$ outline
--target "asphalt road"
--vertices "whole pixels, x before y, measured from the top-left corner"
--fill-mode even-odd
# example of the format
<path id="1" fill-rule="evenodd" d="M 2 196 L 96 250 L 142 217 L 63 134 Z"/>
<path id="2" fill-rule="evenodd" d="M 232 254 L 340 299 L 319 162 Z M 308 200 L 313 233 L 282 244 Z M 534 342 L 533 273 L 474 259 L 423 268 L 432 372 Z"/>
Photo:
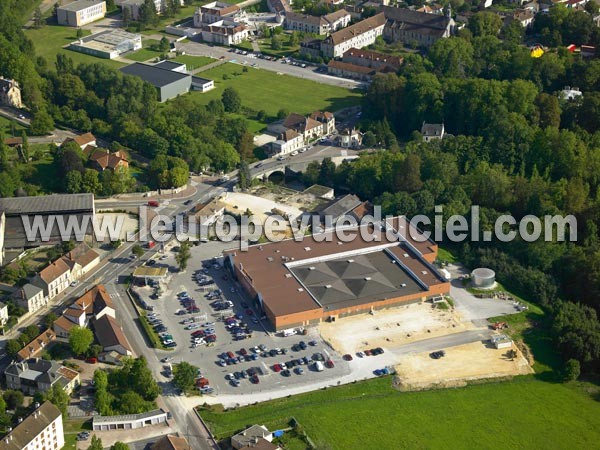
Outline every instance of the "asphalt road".
<path id="1" fill-rule="evenodd" d="M 284 64 L 279 61 L 275 62 L 234 53 L 229 51 L 230 49 L 226 47 L 211 46 L 197 42 L 185 42 L 176 44 L 177 51 L 185 51 L 186 55 L 199 56 L 206 56 L 218 59 L 222 57 L 230 61 L 248 65 L 256 64 L 257 68 L 268 70 L 274 72 L 315 81 L 320 83 L 333 85 L 350 89 L 361 88 L 361 89 L 366 87 L 364 83 L 349 79 L 340 78 L 317 72 L 314 66 L 309 66 L 305 68 L 288 64 Z"/>

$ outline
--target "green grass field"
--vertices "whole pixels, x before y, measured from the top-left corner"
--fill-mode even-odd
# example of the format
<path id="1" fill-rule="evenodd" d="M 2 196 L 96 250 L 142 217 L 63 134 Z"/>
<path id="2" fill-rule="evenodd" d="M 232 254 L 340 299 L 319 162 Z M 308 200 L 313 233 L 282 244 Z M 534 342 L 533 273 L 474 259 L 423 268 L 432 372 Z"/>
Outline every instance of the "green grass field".
<path id="1" fill-rule="evenodd" d="M 142 49 L 132 52 L 123 55 L 123 57 L 134 61 L 142 62 L 156 58 L 158 58 L 161 54 L 161 53 L 148 48 L 142 48 Z"/>
<path id="2" fill-rule="evenodd" d="M 122 67 L 124 64 L 114 61 L 108 59 L 98 58 L 62 48 L 63 46 L 76 40 L 76 28 L 54 25 L 47 25 L 39 29 L 29 29 L 25 30 L 25 34 L 33 41 L 37 55 L 42 56 L 47 60 L 49 65 L 53 68 L 57 53 L 62 53 L 68 55 L 76 64 L 81 63 L 101 63 L 116 68 Z"/>
<path id="3" fill-rule="evenodd" d="M 360 92 L 307 80 L 249 67 L 247 72 L 243 72 L 243 66 L 229 63 L 201 72 L 200 76 L 215 80 L 215 89 L 204 94 L 196 92 L 190 93 L 200 104 L 206 104 L 212 99 L 220 98 L 224 89 L 228 87 L 233 87 L 239 92 L 244 106 L 257 111 L 263 109 L 270 115 L 275 115 L 282 108 L 292 112 L 307 114 L 315 110 L 324 110 L 335 111 L 342 108 L 358 104 L 361 98 Z M 223 75 L 229 76 L 227 80 L 223 80 Z"/>
<path id="4" fill-rule="evenodd" d="M 199 56 L 182 55 L 175 58 L 174 57 L 174 61 L 185 63 L 188 71 L 192 71 L 196 69 L 207 65 L 216 62 L 217 60 L 209 57 Z"/>
<path id="5" fill-rule="evenodd" d="M 401 393 L 390 387 L 390 378 L 383 378 L 301 395 L 225 412 L 200 411 L 202 416 L 219 438 L 227 437 L 251 424 L 264 424 L 271 430 L 287 427 L 291 418 L 295 417 L 318 448 L 341 449 L 357 448 L 368 449 L 497 449 L 549 448 L 580 449 L 597 448 L 600 437 L 599 417 L 600 403 L 578 386 L 546 383 L 528 376 L 512 381 L 471 386 L 464 388 L 408 393 Z M 586 385 L 590 389 L 598 396 L 598 386 Z"/>

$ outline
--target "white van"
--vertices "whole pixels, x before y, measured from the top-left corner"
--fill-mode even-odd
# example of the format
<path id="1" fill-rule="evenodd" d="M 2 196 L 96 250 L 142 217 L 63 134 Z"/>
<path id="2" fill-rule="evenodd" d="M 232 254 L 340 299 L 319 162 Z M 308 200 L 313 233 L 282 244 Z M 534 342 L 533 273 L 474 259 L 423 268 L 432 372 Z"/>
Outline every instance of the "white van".
<path id="1" fill-rule="evenodd" d="M 296 334 L 296 330 L 294 329 L 286 329 L 282 331 L 282 335 L 285 337 L 291 336 Z"/>

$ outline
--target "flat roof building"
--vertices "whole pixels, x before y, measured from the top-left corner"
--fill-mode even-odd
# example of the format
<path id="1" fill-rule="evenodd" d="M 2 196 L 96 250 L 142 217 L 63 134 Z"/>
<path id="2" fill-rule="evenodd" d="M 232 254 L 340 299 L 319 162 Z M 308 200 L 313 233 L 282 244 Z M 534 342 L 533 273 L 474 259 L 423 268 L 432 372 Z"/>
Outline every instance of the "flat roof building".
<path id="1" fill-rule="evenodd" d="M 82 227 L 83 234 L 73 231 L 70 236 L 66 236 L 66 240 L 72 239 L 78 241 L 82 241 L 84 237 L 92 232 L 92 221 L 94 217 L 94 194 L 83 193 L 85 194 L 56 194 L 44 196 L 40 196 L 5 198 L 0 198 L 0 212 L 4 212 L 6 221 L 4 233 L 4 249 L 19 249 L 36 247 L 43 244 L 63 242 L 56 220 L 63 220 L 67 222 L 74 215 L 78 223 L 83 226 L 84 221 L 88 221 L 88 228 Z M 28 239 L 24 221 L 28 221 L 30 225 L 34 223 L 36 216 L 40 217 L 44 224 L 48 224 L 48 221 L 53 220 L 53 225 L 49 229 L 47 240 L 43 241 L 40 232 Z"/>
<path id="2" fill-rule="evenodd" d="M 64 25 L 76 27 L 79 27 L 100 19 L 104 17 L 106 13 L 106 2 L 103 0 L 78 0 L 63 6 L 59 6 L 56 11 L 57 15 L 57 21 L 59 25 Z"/>
<path id="3" fill-rule="evenodd" d="M 163 102 L 167 100 L 188 92 L 191 88 L 192 76 L 188 74 L 155 65 L 144 64 L 139 62 L 121 68 L 120 71 L 125 74 L 139 77 L 151 84 L 158 90 L 159 101 Z"/>
<path id="4" fill-rule="evenodd" d="M 368 225 L 349 227 L 344 229 L 347 238 L 341 239 L 334 230 L 305 237 L 300 242 L 292 239 L 274 243 L 251 246 L 247 251 L 232 250 L 225 252 L 225 265 L 239 282 L 258 308 L 262 310 L 276 330 L 292 327 L 316 324 L 323 320 L 357 314 L 410 302 L 423 301 L 433 296 L 448 293 L 451 286 L 432 264 L 437 255 L 437 245 L 431 241 L 419 242 L 410 235 L 409 229 L 418 235 L 419 231 L 412 227 L 404 217 L 396 217 L 374 226 Z M 373 235 L 373 240 L 363 239 L 360 233 Z"/>
<path id="5" fill-rule="evenodd" d="M 82 53 L 97 57 L 108 59 L 113 59 L 126 52 L 138 50 L 142 48 L 141 35 L 130 33 L 119 29 L 102 31 L 80 39 L 70 44 L 69 49 Z"/>

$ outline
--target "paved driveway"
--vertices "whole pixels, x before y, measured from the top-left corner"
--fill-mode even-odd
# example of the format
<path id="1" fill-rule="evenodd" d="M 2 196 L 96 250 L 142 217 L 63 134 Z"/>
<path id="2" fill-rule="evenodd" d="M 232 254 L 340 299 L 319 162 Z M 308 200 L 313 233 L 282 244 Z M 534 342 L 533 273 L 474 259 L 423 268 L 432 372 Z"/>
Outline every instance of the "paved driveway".
<path id="1" fill-rule="evenodd" d="M 473 321 L 478 325 L 484 325 L 486 320 L 491 317 L 513 314 L 517 313 L 513 302 L 499 299 L 484 299 L 478 298 L 473 295 L 464 287 L 460 276 L 470 273 L 465 267 L 459 264 L 449 264 L 446 268 L 452 276 L 450 294 L 455 303 L 456 311 L 460 313 L 465 321 Z"/>

